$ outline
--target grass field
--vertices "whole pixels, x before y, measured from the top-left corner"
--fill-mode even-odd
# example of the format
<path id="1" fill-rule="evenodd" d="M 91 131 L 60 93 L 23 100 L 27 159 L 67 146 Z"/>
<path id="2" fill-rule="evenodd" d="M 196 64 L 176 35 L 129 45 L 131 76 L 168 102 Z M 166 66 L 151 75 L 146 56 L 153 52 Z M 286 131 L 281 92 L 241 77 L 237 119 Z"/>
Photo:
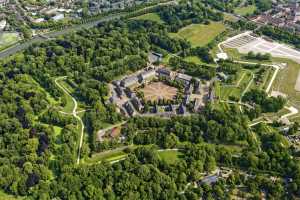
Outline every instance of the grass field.
<path id="1" fill-rule="evenodd" d="M 216 22 L 212 22 L 208 25 L 200 24 L 193 24 L 188 26 L 181 29 L 176 33 L 170 33 L 171 38 L 172 37 L 183 38 L 187 40 L 191 43 L 193 47 L 200 46 L 204 46 L 214 39 L 215 37 L 224 31 L 225 31 L 226 27 L 223 23 Z"/>
<path id="2" fill-rule="evenodd" d="M 231 21 L 231 22 L 235 22 L 239 20 L 238 18 L 230 14 L 226 13 L 224 13 L 224 20 Z"/>
<path id="3" fill-rule="evenodd" d="M 294 87 L 298 76 L 298 73 L 300 69 L 300 65 L 293 61 L 285 59 L 279 59 L 277 58 L 273 60 L 276 60 L 280 62 L 284 62 L 288 64 L 288 67 L 285 68 L 279 71 L 278 75 L 273 84 L 272 89 L 280 91 L 288 95 L 288 98 L 291 103 L 299 108 L 300 98 L 300 92 L 297 92 Z"/>
<path id="4" fill-rule="evenodd" d="M 1 33 L 0 36 L 0 50 L 10 46 L 11 45 L 12 45 L 18 41 L 20 40 L 19 34 L 17 33 Z"/>
<path id="5" fill-rule="evenodd" d="M 60 135 L 62 128 L 57 126 L 53 126 L 55 135 L 56 136 Z"/>
<path id="6" fill-rule="evenodd" d="M 213 67 L 217 67 L 217 65 L 215 64 L 209 64 L 202 61 L 199 57 L 195 56 L 189 56 L 183 59 L 186 60 L 184 61 L 191 62 L 197 64 L 209 66 Z"/>
<path id="7" fill-rule="evenodd" d="M 159 157 L 163 160 L 164 160 L 168 163 L 170 164 L 174 164 L 176 161 L 180 160 L 180 159 L 183 155 L 183 153 L 179 151 L 169 150 L 165 150 L 167 151 L 162 151 L 158 152 Z"/>
<path id="8" fill-rule="evenodd" d="M 221 100 L 228 100 L 230 96 L 231 97 L 236 97 L 234 98 L 239 99 L 242 93 L 245 89 L 252 78 L 251 72 L 249 71 L 243 70 L 236 76 L 238 76 L 236 81 L 231 85 L 227 85 L 219 83 L 217 84 L 215 88 L 216 90 L 216 94 L 219 98 Z"/>
<path id="9" fill-rule="evenodd" d="M 149 13 L 136 17 L 135 17 L 131 19 L 142 20 L 148 20 L 157 22 L 162 24 L 163 23 L 164 23 L 161 19 L 159 15 L 156 13 Z"/>
<path id="10" fill-rule="evenodd" d="M 101 154 L 96 154 L 91 158 L 88 159 L 84 162 L 89 163 L 95 163 L 103 161 L 108 161 L 108 162 L 116 160 L 121 159 L 127 156 L 127 154 L 121 150 L 119 151 L 113 151 L 109 153 L 102 154 L 100 153 Z"/>
<path id="11" fill-rule="evenodd" d="M 68 95 L 64 93 L 64 96 L 66 100 L 66 105 L 64 106 L 62 111 L 70 113 L 72 112 L 74 107 L 74 103 L 71 97 Z M 67 83 L 63 80 L 60 80 L 57 82 L 67 90 L 72 93 L 73 92 L 73 88 Z"/>
<path id="12" fill-rule="evenodd" d="M 253 14 L 256 10 L 256 6 L 254 5 L 248 5 L 250 6 L 243 7 L 239 7 L 234 10 L 235 13 L 239 15 L 244 16 Z"/>

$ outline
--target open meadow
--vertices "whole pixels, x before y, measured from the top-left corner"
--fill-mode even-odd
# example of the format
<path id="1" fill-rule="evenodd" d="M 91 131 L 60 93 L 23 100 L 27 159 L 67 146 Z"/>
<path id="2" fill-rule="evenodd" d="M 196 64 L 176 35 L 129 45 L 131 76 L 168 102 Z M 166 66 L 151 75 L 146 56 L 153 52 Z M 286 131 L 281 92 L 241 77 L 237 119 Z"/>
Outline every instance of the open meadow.
<path id="1" fill-rule="evenodd" d="M 171 38 L 172 37 L 183 38 L 191 42 L 192 46 L 196 47 L 197 46 L 204 46 L 214 39 L 217 36 L 224 31 L 225 31 L 226 28 L 224 24 L 219 22 L 211 22 L 211 23 L 207 25 L 201 24 L 193 24 L 185 27 L 181 29 L 176 33 L 170 33 Z"/>
<path id="2" fill-rule="evenodd" d="M 14 44 L 20 40 L 20 37 L 18 33 L 0 33 L 0 50 L 8 47 Z"/>
<path id="3" fill-rule="evenodd" d="M 249 6 L 239 7 L 234 10 L 234 13 L 239 15 L 244 16 L 253 14 L 256 10 L 256 6 L 254 5 L 247 5 Z"/>

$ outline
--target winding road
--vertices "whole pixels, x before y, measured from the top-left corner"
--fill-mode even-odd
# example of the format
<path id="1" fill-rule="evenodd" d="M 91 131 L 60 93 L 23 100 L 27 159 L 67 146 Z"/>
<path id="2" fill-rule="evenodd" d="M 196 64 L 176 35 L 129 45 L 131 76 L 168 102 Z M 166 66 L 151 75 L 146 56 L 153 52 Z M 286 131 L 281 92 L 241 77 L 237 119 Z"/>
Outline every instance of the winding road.
<path id="1" fill-rule="evenodd" d="M 76 100 L 72 95 L 71 97 L 70 91 L 61 85 L 60 85 L 58 81 L 63 80 L 64 80 L 68 77 L 67 76 L 63 76 L 55 79 L 55 84 L 67 95 L 72 98 L 73 103 L 74 101 L 74 106 L 71 114 L 80 122 L 81 126 L 81 133 L 79 145 L 78 150 L 77 160 L 77 164 L 81 163 L 80 162 L 80 158 L 81 150 L 83 142 L 84 130 L 85 127 L 83 122 L 81 118 L 76 114 L 78 113 L 77 110 L 78 104 Z M 61 112 L 63 114 L 69 114 L 71 113 Z"/>

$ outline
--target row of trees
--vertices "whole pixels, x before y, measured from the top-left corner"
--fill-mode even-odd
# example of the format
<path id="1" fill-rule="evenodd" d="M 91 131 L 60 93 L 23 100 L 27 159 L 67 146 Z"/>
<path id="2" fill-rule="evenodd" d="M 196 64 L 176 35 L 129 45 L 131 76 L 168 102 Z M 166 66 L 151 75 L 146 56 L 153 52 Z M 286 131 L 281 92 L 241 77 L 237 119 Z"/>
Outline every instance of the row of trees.
<path id="1" fill-rule="evenodd" d="M 267 36 L 275 40 L 294 45 L 295 47 L 300 48 L 300 37 L 298 34 L 279 28 L 271 26 L 262 26 L 257 32 L 258 34 L 262 34 Z"/>
<path id="2" fill-rule="evenodd" d="M 182 69 L 186 72 L 185 73 L 195 77 L 197 77 L 208 80 L 212 79 L 216 74 L 216 72 L 215 68 L 209 67 L 210 66 L 201 65 L 189 62 L 186 61 L 179 57 L 172 57 L 171 59 L 170 57 L 169 63 L 170 67 L 171 67 L 175 70 Z"/>

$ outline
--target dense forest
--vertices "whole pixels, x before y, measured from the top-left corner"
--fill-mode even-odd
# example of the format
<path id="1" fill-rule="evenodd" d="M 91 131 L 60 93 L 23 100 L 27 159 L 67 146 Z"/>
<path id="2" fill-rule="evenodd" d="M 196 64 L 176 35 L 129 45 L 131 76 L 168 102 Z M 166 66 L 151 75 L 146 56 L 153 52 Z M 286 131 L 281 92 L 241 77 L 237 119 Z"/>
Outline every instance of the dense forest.
<path id="1" fill-rule="evenodd" d="M 102 23 L 95 28 L 87 29 L 43 43 L 34 45 L 23 52 L 0 62 L 0 155 L 0 189 L 6 193 L 18 196 L 25 196 L 29 199 L 112 199 L 190 199 L 229 199 L 231 194 L 242 186 L 251 199 L 259 199 L 263 190 L 267 199 L 291 199 L 299 195 L 300 179 L 300 170 L 295 149 L 288 145 L 286 139 L 276 131 L 266 132 L 266 125 L 262 124 L 254 128 L 249 128 L 249 118 L 234 107 L 225 111 L 208 104 L 200 114 L 184 117 L 175 117 L 170 119 L 141 117 L 132 118 L 123 125 L 121 134 L 126 137 L 122 143 L 112 143 L 105 147 L 95 141 L 95 132 L 102 128 L 104 123 L 114 124 L 125 119 L 117 112 L 114 105 L 107 103 L 107 98 L 109 91 L 107 84 L 117 77 L 139 70 L 147 66 L 148 52 L 152 51 L 174 53 L 183 52 L 205 58 L 207 62 L 212 62 L 208 52 L 209 47 L 191 49 L 191 44 L 185 40 L 170 38 L 168 33 L 190 23 L 205 23 L 209 20 L 222 20 L 222 14 L 213 11 L 200 2 L 182 4 L 160 8 L 159 14 L 167 23 L 163 24 L 145 20 L 120 20 Z M 80 103 L 81 107 L 86 108 L 83 118 L 89 140 L 84 143 L 81 154 L 81 158 L 87 158 L 93 153 L 118 145 L 133 146 L 136 148 L 125 148 L 126 159 L 113 164 L 107 162 L 75 164 L 79 142 L 78 121 L 70 115 L 64 115 L 59 111 L 67 105 L 67 98 L 57 85 L 55 79 L 65 75 L 73 89 L 71 93 Z M 168 64 L 176 70 L 183 70 L 188 74 L 208 80 L 212 79 L 216 73 L 215 69 L 204 65 L 189 63 L 180 58 L 173 57 Z M 213 184 L 202 184 L 198 182 L 204 175 L 222 167 L 234 169 L 230 176 Z M 285 102 L 268 98 L 263 94 L 251 91 L 245 97 L 245 101 L 263 106 L 270 101 L 280 104 Z M 182 155 L 175 163 L 168 163 L 159 156 L 157 149 L 177 149 Z M 193 187 L 194 181 L 199 186 Z M 271 180 L 270 176 L 277 177 Z"/>

